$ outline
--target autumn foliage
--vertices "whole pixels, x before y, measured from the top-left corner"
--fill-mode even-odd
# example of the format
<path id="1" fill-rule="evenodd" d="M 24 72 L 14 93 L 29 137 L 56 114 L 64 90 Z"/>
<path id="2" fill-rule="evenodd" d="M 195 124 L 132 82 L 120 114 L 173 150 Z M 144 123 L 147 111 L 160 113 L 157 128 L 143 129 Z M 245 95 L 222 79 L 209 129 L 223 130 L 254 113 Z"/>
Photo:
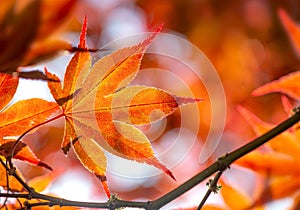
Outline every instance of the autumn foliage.
<path id="1" fill-rule="evenodd" d="M 91 56 L 86 43 L 87 21 L 87 16 L 83 24 L 78 48 L 66 69 L 63 86 L 59 83 L 59 78 L 45 69 L 45 74 L 48 81 L 48 86 L 56 102 L 51 102 L 36 98 L 20 101 L 1 112 L 1 155 L 7 158 L 11 157 L 53 170 L 52 168 L 39 160 L 25 143 L 21 142 L 21 137 L 16 140 L 6 138 L 13 136 L 22 136 L 31 130 L 61 117 L 65 117 L 65 131 L 61 147 L 66 155 L 72 146 L 78 158 L 84 166 L 101 180 L 106 193 L 109 199 L 110 194 L 106 180 L 106 158 L 101 146 L 114 154 L 124 158 L 152 165 L 160 169 L 174 179 L 173 173 L 157 159 L 146 136 L 138 129 L 132 125 L 150 124 L 170 114 L 181 105 L 198 102 L 199 99 L 177 97 L 157 88 L 142 86 L 134 86 L 126 87 L 134 78 L 138 72 L 143 55 L 147 47 L 158 33 L 162 30 L 162 26 L 158 27 L 152 35 L 137 45 L 119 50 L 102 58 L 91 66 Z M 5 107 L 14 95 L 18 84 L 18 77 L 7 74 L 1 74 L 2 78 L 1 89 L 4 100 L 1 108 Z M 56 113 L 60 108 L 62 112 L 49 119 L 51 114 Z M 6 186 L 7 182 L 3 179 L 2 187 Z M 2 166 L 3 175 L 6 169 Z M 129 116 L 125 117 L 128 111 Z M 22 110 L 27 110 L 24 114 Z"/>
<path id="2" fill-rule="evenodd" d="M 110 163 L 109 154 L 131 161 L 147 164 L 162 171 L 165 177 L 157 181 L 156 191 L 170 190 L 193 176 L 182 178 L 182 167 L 178 179 L 176 172 L 159 159 L 153 147 L 153 143 L 143 131 L 142 126 L 150 126 L 162 120 L 179 114 L 175 111 L 187 104 L 198 104 L 205 118 L 209 120 L 208 109 L 209 94 L 203 92 L 203 98 L 178 96 L 168 91 L 158 88 L 134 83 L 142 66 L 152 62 L 151 57 L 143 63 L 146 50 L 165 28 L 172 27 L 171 23 L 165 20 L 166 27 L 160 23 L 166 18 L 160 13 L 171 14 L 169 6 L 177 3 L 166 1 L 159 10 L 154 5 L 156 1 L 145 3 L 137 3 L 146 11 L 154 7 L 157 20 L 153 20 L 152 32 L 144 39 L 134 45 L 116 50 L 96 59 L 92 55 L 101 50 L 89 44 L 88 34 L 89 24 L 95 14 L 85 15 L 80 27 L 70 20 L 75 8 L 83 2 L 74 0 L 63 0 L 55 4 L 47 0 L 40 1 L 34 0 L 23 4 L 15 1 L 4 1 L 0 8 L 0 50 L 0 177 L 1 197 L 5 197 L 4 192 L 17 200 L 1 200 L 2 207 L 8 209 L 26 208 L 41 209 L 59 209 L 58 203 L 48 203 L 48 196 L 56 202 L 56 196 L 50 193 L 42 194 L 61 172 L 43 160 L 25 140 L 26 136 L 30 135 L 54 122 L 64 121 L 63 134 L 55 136 L 60 144 L 61 152 L 65 155 L 75 154 L 81 165 L 95 176 L 103 190 L 108 201 L 102 205 L 108 208 L 114 208 L 114 201 L 126 205 L 126 200 L 119 199 L 111 188 L 107 169 Z M 222 175 L 217 186 L 208 185 L 211 190 L 219 195 L 218 199 L 222 201 L 222 205 L 211 203 L 205 204 L 203 209 L 208 210 L 235 209 L 239 210 L 254 209 L 266 209 L 270 203 L 291 197 L 291 209 L 298 209 L 300 205 L 299 198 L 300 151 L 299 132 L 299 124 L 297 123 L 257 149 L 234 161 L 229 172 Z M 266 79 L 267 83 L 254 86 L 251 82 L 251 92 L 241 87 L 240 92 L 229 86 L 228 75 L 237 80 L 243 78 L 246 84 L 255 78 L 253 73 L 248 77 L 235 70 L 244 65 L 235 61 L 240 58 L 233 53 L 237 46 L 227 40 L 220 51 L 227 52 L 221 61 L 218 52 L 199 41 L 198 45 L 203 46 L 219 68 L 223 69 L 228 61 L 234 70 L 220 73 L 225 85 L 225 92 L 228 92 L 228 105 L 230 109 L 225 135 L 236 130 L 229 126 L 237 126 L 234 144 L 245 145 L 240 141 L 243 121 L 245 128 L 250 125 L 256 136 L 261 136 L 276 126 L 284 118 L 288 118 L 299 112 L 297 106 L 300 99 L 300 73 L 296 71 L 270 79 Z M 23 79 L 40 80 L 46 85 L 54 100 L 35 98 L 14 100 L 19 84 Z M 280 25 L 293 49 L 296 58 L 300 53 L 300 27 L 283 8 L 275 11 Z M 62 52 L 70 53 L 71 57 L 64 71 L 63 81 L 44 64 L 42 70 L 36 69 L 37 65 L 62 54 Z M 201 166 L 197 165 L 195 170 L 198 174 L 206 167 L 215 162 L 216 156 L 220 156 L 219 160 L 232 150 L 233 146 L 226 145 L 229 141 L 226 136 L 220 144 L 223 152 L 217 151 Z M 15 165 L 15 160 L 30 164 L 43 169 L 44 173 L 40 176 L 27 178 L 22 169 Z M 232 183 L 231 170 L 251 177 L 251 184 L 247 185 L 248 192 Z M 77 46 L 73 46 L 70 42 L 60 39 L 58 34 L 73 28 L 81 28 Z M 260 108 L 255 113 L 256 102 L 263 104 L 265 99 L 271 110 L 280 110 L 280 114 L 273 114 Z M 198 134 L 197 147 L 203 146 L 204 131 L 208 130 L 209 123 L 202 122 L 203 130 Z M 187 32 L 194 40 L 194 33 L 205 34 L 205 29 L 194 28 Z M 216 32 L 219 26 L 206 26 L 207 33 Z M 179 209 L 195 209 L 200 200 L 190 208 L 186 206 Z M 156 195 L 148 196 L 149 200 L 161 196 L 159 191 Z M 245 132 L 245 136 L 253 137 L 250 129 Z M 250 93 L 243 99 L 240 93 L 245 91 Z M 215 37 L 206 37 L 209 43 L 214 41 Z M 280 93 L 280 98 L 272 97 L 272 93 Z M 244 40 L 243 36 L 237 36 L 237 42 Z M 76 207 L 63 207 L 63 209 L 79 209 Z M 64 25 L 68 20 L 72 22 L 71 26 Z M 252 43 L 255 49 L 259 48 L 257 43 Z M 246 57 L 251 54 L 250 50 L 245 52 Z M 194 81 L 189 85 L 197 87 Z M 220 173 L 226 171 L 220 166 Z M 258 71 L 253 63 L 253 71 Z M 17 196 L 25 194 L 29 197 Z M 278 98 L 280 103 L 275 103 Z M 173 120 L 173 124 L 179 123 Z M 239 179 L 242 175 L 236 175 Z"/>

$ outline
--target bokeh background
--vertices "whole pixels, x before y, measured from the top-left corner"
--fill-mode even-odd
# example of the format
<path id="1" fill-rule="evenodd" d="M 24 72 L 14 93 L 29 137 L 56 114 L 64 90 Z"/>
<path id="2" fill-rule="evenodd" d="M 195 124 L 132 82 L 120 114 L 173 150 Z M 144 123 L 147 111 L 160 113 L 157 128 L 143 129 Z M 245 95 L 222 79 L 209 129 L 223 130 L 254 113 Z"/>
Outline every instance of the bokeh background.
<path id="1" fill-rule="evenodd" d="M 157 172 L 152 169 L 141 164 L 135 165 L 112 157 L 107 160 L 111 168 L 108 172 L 108 179 L 111 190 L 123 199 L 134 200 L 145 200 L 154 199 L 171 190 L 203 169 L 221 155 L 253 139 L 255 135 L 247 122 L 236 109 L 238 104 L 246 107 L 264 120 L 273 123 L 278 123 L 286 117 L 280 102 L 280 95 L 274 94 L 258 97 L 251 96 L 251 92 L 258 87 L 281 76 L 299 69 L 300 64 L 299 59 L 278 17 L 278 9 L 284 9 L 295 21 L 300 20 L 300 3 L 295 0 L 282 1 L 260 0 L 230 0 L 226 1 L 218 0 L 153 0 L 149 1 L 117 0 L 78 0 L 63 24 L 55 35 L 62 39 L 67 39 L 75 46 L 78 41 L 78 36 L 84 15 L 88 15 L 88 44 L 90 48 L 98 48 L 114 40 L 138 33 L 149 32 L 159 25 L 164 24 L 164 33 L 174 34 L 188 40 L 205 54 L 215 68 L 222 82 L 226 98 L 226 113 L 219 113 L 226 116 L 226 124 L 221 140 L 213 154 L 207 158 L 206 162 L 199 162 L 199 155 L 211 125 L 211 104 L 206 87 L 196 78 L 186 76 L 184 66 L 181 70 L 171 60 L 166 63 L 160 62 L 154 55 L 146 54 L 141 69 L 158 68 L 173 72 L 181 78 L 195 97 L 205 98 L 203 102 L 196 106 L 200 114 L 194 114 L 194 109 L 184 107 L 185 115 L 181 116 L 181 111 L 177 111 L 165 120 L 152 127 L 163 126 L 163 132 L 158 128 L 159 137 L 152 141 L 154 150 L 159 153 L 174 140 L 182 142 L 178 149 L 192 144 L 191 148 L 184 154 L 182 159 L 172 170 L 177 179 L 176 183 L 164 174 L 154 176 Z M 27 136 L 25 140 L 43 161 L 49 164 L 56 170 L 53 182 L 48 191 L 63 197 L 76 200 L 106 200 L 105 196 L 99 181 L 83 168 L 72 152 L 66 158 L 60 148 L 60 144 L 63 134 L 63 121 L 59 120 L 41 128 L 36 132 Z M 16 95 L 15 100 L 32 97 L 42 97 L 53 101 L 43 81 L 38 81 L 22 80 Z M 257 183 L 257 178 L 254 173 L 233 167 L 231 171 L 225 172 L 225 177 L 248 193 L 255 193 L 253 188 Z M 178 207 L 193 207 L 198 205 L 206 189 L 203 183 L 168 205 L 166 209 Z M 136 83 L 160 87 L 171 90 L 174 83 L 168 82 L 155 70 L 153 74 L 148 72 L 137 78 Z M 53 60 L 41 64 L 41 69 L 45 65 L 62 78 L 70 55 L 62 55 Z M 182 121 L 182 117 L 189 118 L 191 124 L 201 117 L 196 135 L 187 125 L 184 138 L 176 139 Z M 18 163 L 27 179 L 47 173 L 44 169 Z M 223 200 L 217 195 L 212 195 L 208 202 L 223 205 Z M 185 94 L 184 90 L 177 89 L 174 94 L 181 95 Z M 178 52 L 184 55 L 180 48 L 175 48 Z M 109 53 L 111 49 L 107 49 L 102 54 Z M 161 162 L 168 163 L 168 157 Z M 193 138 L 192 143 L 187 140 Z M 150 80 L 147 74 L 151 76 Z"/>

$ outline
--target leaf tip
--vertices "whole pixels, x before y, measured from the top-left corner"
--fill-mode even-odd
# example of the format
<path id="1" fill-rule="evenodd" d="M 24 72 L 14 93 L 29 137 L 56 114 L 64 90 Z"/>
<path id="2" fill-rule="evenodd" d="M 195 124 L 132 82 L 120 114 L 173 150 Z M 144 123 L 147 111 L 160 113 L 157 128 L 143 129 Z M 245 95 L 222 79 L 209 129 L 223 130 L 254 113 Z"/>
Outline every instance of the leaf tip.
<path id="1" fill-rule="evenodd" d="M 277 11 L 278 15 L 280 20 L 284 26 L 290 26 L 290 24 L 293 24 L 292 21 L 286 12 L 283 8 L 279 8 Z"/>
<path id="2" fill-rule="evenodd" d="M 84 19 L 81 31 L 80 38 L 80 43 L 78 44 L 78 48 L 81 49 L 87 49 L 86 41 L 87 27 L 87 21 L 88 19 L 86 14 L 84 17 Z"/>
<path id="3" fill-rule="evenodd" d="M 253 96 L 258 96 L 262 95 L 260 92 L 259 88 L 257 88 L 255 89 L 251 92 L 252 97 Z"/>
<path id="4" fill-rule="evenodd" d="M 248 121 L 250 122 L 255 119 L 256 119 L 256 116 L 250 111 L 246 108 L 241 105 L 237 105 L 236 108 L 239 113 Z"/>
<path id="5" fill-rule="evenodd" d="M 156 33 L 158 33 L 162 31 L 164 27 L 164 24 L 163 23 L 159 25 L 154 31 Z"/>
<path id="6" fill-rule="evenodd" d="M 259 87 L 255 89 L 251 92 L 251 95 L 257 97 L 257 96 L 261 96 L 272 92 L 276 92 L 276 90 L 279 91 L 278 87 L 276 87 L 276 84 L 278 80 L 275 80 L 275 81 L 268 83 Z"/>
<path id="7" fill-rule="evenodd" d="M 65 156 L 66 154 L 66 157 L 70 149 L 71 145 L 69 142 L 69 144 L 61 148 L 64 153 Z"/>
<path id="8" fill-rule="evenodd" d="M 153 40 L 156 36 L 157 34 L 161 32 L 164 26 L 164 24 L 159 25 L 153 32 L 152 32 L 150 36 L 139 44 L 140 46 L 147 47 Z"/>
<path id="9" fill-rule="evenodd" d="M 154 166 L 159 169 L 161 170 L 170 177 L 174 180 L 176 181 L 176 179 L 172 172 L 164 165 L 161 163 L 155 158 L 156 159 L 149 159 L 145 162 L 147 163 Z"/>
<path id="10" fill-rule="evenodd" d="M 53 168 L 47 164 L 41 161 L 40 160 L 37 164 L 37 166 L 43 167 L 51 171 L 53 171 Z"/>
<path id="11" fill-rule="evenodd" d="M 167 169 L 165 172 L 168 176 L 169 176 L 175 181 L 177 181 L 175 177 L 171 171 Z"/>
<path id="12" fill-rule="evenodd" d="M 202 101 L 205 100 L 201 98 L 197 98 L 181 97 L 177 97 L 176 95 L 175 99 L 176 97 L 176 101 L 180 107 L 180 105 L 184 105 L 192 103 L 197 103 Z"/>

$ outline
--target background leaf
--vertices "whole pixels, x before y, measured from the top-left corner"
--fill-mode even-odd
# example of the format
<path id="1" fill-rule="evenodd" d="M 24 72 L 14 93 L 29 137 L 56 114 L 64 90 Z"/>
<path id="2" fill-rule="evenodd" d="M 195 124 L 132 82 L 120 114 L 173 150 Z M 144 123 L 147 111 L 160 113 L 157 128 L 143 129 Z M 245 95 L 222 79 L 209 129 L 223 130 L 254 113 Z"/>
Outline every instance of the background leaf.
<path id="1" fill-rule="evenodd" d="M 17 89 L 19 80 L 17 80 L 19 79 L 10 75 L 0 73 L 0 94 L 1 98 L 0 105 L 0 110 L 2 109 L 10 102 L 14 95 Z"/>
<path id="2" fill-rule="evenodd" d="M 299 157 L 300 148 L 299 141 L 296 135 L 296 131 L 290 130 L 282 133 L 265 144 L 264 147 L 270 148 L 274 151 L 290 155 L 295 157 Z M 258 136 L 263 134 L 274 127 L 276 126 L 269 123 L 264 122 L 252 113 L 246 109 L 240 106 L 239 105 L 238 109 L 243 116 L 252 127 L 256 134 Z"/>
<path id="3" fill-rule="evenodd" d="M 11 155 L 12 149 L 15 147 L 14 153 L 13 158 L 16 159 L 23 161 L 25 161 L 34 165 L 43 167 L 49 170 L 53 170 L 50 166 L 45 163 L 41 161 L 36 156 L 26 144 L 21 141 L 19 142 L 18 143 L 16 147 L 15 146 L 16 141 L 17 140 L 8 139 L 2 140 L 4 139 L 0 139 L 0 155 L 7 157 L 10 155 Z"/>
<path id="4" fill-rule="evenodd" d="M 287 95 L 295 99 L 300 100 L 300 85 L 299 87 L 300 79 L 300 73 L 298 70 L 297 72 L 291 73 L 276 80 L 266 84 L 254 90 L 252 94 L 255 96 L 263 95 L 269 93 L 275 92 L 279 92 Z"/>

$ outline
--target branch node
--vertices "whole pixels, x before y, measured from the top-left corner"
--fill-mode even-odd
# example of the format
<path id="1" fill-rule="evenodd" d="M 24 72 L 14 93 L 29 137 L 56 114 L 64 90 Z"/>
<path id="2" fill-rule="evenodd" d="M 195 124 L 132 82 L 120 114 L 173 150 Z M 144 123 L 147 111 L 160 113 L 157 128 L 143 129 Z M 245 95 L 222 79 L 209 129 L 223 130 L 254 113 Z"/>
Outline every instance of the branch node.
<path id="1" fill-rule="evenodd" d="M 60 207 L 63 207 L 64 201 L 63 199 L 60 199 L 59 204 Z"/>
<path id="2" fill-rule="evenodd" d="M 109 205 L 109 209 L 114 210 L 116 208 L 116 204 L 119 199 L 118 198 L 115 194 L 112 194 L 109 200 L 108 201 Z"/>
<path id="3" fill-rule="evenodd" d="M 29 193 L 27 199 L 30 200 L 34 197 Z"/>
<path id="4" fill-rule="evenodd" d="M 16 174 L 16 167 L 13 167 L 8 170 L 8 175 L 11 175 L 9 176 Z"/>
<path id="5" fill-rule="evenodd" d="M 151 208 L 152 202 L 151 201 L 147 201 L 145 208 L 145 210 L 149 210 L 148 209 L 150 210 Z"/>
<path id="6" fill-rule="evenodd" d="M 292 110 L 294 113 L 295 114 L 299 112 L 300 112 L 300 106 L 293 108 L 293 110 Z"/>
<path id="7" fill-rule="evenodd" d="M 28 201 L 24 201 L 23 205 L 25 206 L 21 209 L 24 210 L 22 209 L 26 210 L 31 209 L 30 204 Z"/>
<path id="8" fill-rule="evenodd" d="M 219 192 L 222 187 L 221 185 L 217 185 L 215 181 L 213 180 L 215 179 L 208 179 L 210 180 L 206 183 L 206 187 L 207 185 L 211 191 L 216 194 Z"/>
<path id="9" fill-rule="evenodd" d="M 226 162 L 226 158 L 228 157 L 228 153 L 225 153 L 225 154 L 221 156 L 217 159 L 217 164 L 220 172 L 221 171 L 225 171 L 226 169 L 230 169 L 230 165 Z"/>

